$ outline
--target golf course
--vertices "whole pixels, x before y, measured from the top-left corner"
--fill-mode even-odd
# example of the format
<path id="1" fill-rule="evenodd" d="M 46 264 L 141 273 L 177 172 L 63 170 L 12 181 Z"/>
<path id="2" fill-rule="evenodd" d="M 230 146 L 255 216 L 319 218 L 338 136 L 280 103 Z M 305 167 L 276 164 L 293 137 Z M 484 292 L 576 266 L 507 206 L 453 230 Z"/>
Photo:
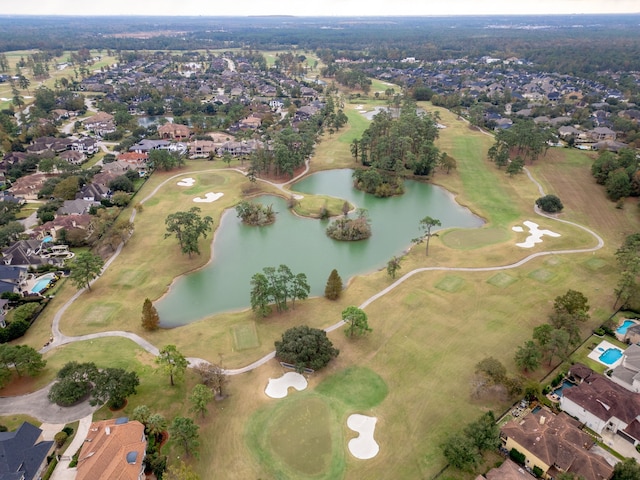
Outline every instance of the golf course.
<path id="1" fill-rule="evenodd" d="M 184 256 L 174 238 L 165 238 L 167 214 L 197 206 L 219 226 L 224 212 L 245 199 L 271 194 L 286 199 L 298 194 L 290 184 L 280 185 L 261 179 L 253 184 L 243 173 L 248 166 L 235 159 L 229 166 L 222 161 L 190 160 L 180 170 L 154 172 L 121 215 L 134 218 L 135 232 L 90 289 L 79 294 L 70 282 L 64 283 L 22 341 L 38 350 L 49 340 L 54 322 L 62 335 L 69 337 L 118 331 L 141 337 L 157 348 L 173 343 L 186 357 L 203 359 L 221 365 L 231 373 L 270 355 L 284 331 L 299 324 L 324 329 L 335 326 L 327 335 L 341 354 L 323 369 L 305 376 L 308 384 L 304 390 L 290 388 L 285 398 L 272 398 L 264 393 L 269 380 L 289 372 L 271 357 L 245 373 L 230 375 L 224 399 L 210 403 L 208 415 L 195 419 L 200 427 L 199 457 L 183 457 L 203 479 L 370 479 L 433 478 L 447 465 L 439 446 L 448 434 L 490 410 L 501 415 L 512 403 L 501 396 L 472 397 L 471 392 L 476 363 L 489 356 L 501 361 L 512 375 L 517 374 L 513 353 L 551 313 L 554 299 L 569 289 L 580 291 L 590 300 L 590 318 L 582 327 L 583 339 L 612 314 L 617 271 L 614 254 L 626 235 L 640 231 L 637 199 L 630 199 L 619 209 L 590 175 L 594 155 L 573 149 L 551 148 L 519 175 L 509 176 L 486 158 L 494 136 L 474 128 L 450 111 L 420 102 L 420 107 L 438 114 L 442 127 L 435 145 L 457 161 L 452 171 L 437 170 L 430 181 L 448 191 L 456 202 L 484 221 L 480 228 L 445 228 L 430 240 L 429 251 L 407 238 L 398 274 L 393 280 L 383 268 L 349 278 L 341 297 L 333 302 L 319 295 L 296 303 L 294 308 L 261 319 L 247 307 L 203 317 L 181 326 L 148 332 L 140 325 L 143 300 L 160 301 L 177 278 L 199 270 L 226 252 L 215 250 L 212 235 L 200 242 L 200 255 Z M 33 391 L 50 383 L 61 366 L 72 359 L 134 370 L 140 376 L 140 386 L 123 411 L 97 410 L 95 419 L 129 415 L 138 404 L 169 417 L 187 414 L 188 395 L 200 378 L 192 371 L 174 387 L 155 369 L 154 356 L 127 337 L 96 337 L 53 347 L 44 356 L 48 363 L 43 375 L 11 387 L 14 394 Z M 322 171 L 357 167 L 348 146 L 369 124 L 362 114 L 385 102 L 365 101 L 344 102 L 349 123 L 334 135 L 323 134 L 304 176 Z M 376 419 L 373 437 L 380 450 L 370 459 L 355 458 L 347 446 L 359 434 L 346 424 L 353 413 Z M 279 211 L 279 216 L 296 214 L 313 223 L 324 205 L 332 215 L 340 214 L 345 199 L 305 193 L 292 211 Z M 338 325 L 342 311 L 351 304 L 365 309 L 372 333 L 349 339 Z M 541 189 L 560 198 L 565 208 L 556 218 L 540 215 L 533 209 Z M 551 232 L 529 248 L 519 246 L 528 236 L 527 221 Z M 470 479 L 476 475 L 448 468 L 439 478 Z M 546 363 L 526 377 L 540 382 L 550 371 Z M 164 451 L 181 455 L 181 450 L 169 439 Z M 302 244 L 290 245 L 311 257 L 316 253 Z M 419 206 L 418 218 L 430 215 L 429 205 Z M 397 211 L 397 216 L 415 215 L 416 211 Z M 198 292 L 203 298 L 209 295 L 206 284 Z M 488 458 L 487 468 L 498 458 Z"/>

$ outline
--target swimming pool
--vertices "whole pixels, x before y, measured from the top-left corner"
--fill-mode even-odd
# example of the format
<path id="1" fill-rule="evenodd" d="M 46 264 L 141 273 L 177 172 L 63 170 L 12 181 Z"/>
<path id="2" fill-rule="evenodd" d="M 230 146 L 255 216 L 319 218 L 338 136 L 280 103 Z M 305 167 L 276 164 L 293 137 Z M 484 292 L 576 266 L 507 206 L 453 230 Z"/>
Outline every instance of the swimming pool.
<path id="1" fill-rule="evenodd" d="M 50 274 L 46 274 L 38 278 L 37 282 L 33 286 L 30 291 L 32 293 L 39 294 L 46 289 L 51 281 L 55 276 L 55 274 L 51 273 Z"/>
<path id="2" fill-rule="evenodd" d="M 564 389 L 570 388 L 575 386 L 575 384 L 565 379 L 560 386 L 553 390 L 553 394 L 554 394 L 559 397 L 562 397 L 562 393 Z"/>
<path id="3" fill-rule="evenodd" d="M 621 335 L 625 335 L 629 327 L 635 325 L 636 323 L 635 321 L 627 319 L 616 329 L 616 333 Z"/>
<path id="4" fill-rule="evenodd" d="M 599 356 L 599 360 L 603 363 L 607 365 L 611 365 L 618 361 L 622 357 L 623 353 L 620 349 L 616 348 L 608 348 Z"/>

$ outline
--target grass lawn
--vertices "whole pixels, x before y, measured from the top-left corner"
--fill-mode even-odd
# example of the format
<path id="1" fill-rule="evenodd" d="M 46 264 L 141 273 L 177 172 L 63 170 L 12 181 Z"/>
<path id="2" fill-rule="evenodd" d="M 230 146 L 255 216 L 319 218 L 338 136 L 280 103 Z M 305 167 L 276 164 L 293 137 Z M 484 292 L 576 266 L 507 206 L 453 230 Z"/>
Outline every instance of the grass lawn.
<path id="1" fill-rule="evenodd" d="M 226 478 L 331 478 L 362 479 L 431 478 L 445 465 L 439 446 L 448 433 L 490 409 L 501 413 L 509 404 L 501 398 L 476 399 L 470 396 L 470 384 L 477 362 L 492 355 L 514 373 L 513 353 L 552 310 L 553 299 L 570 288 L 585 293 L 592 307 L 591 320 L 582 328 L 585 336 L 610 315 L 616 276 L 614 254 L 625 234 L 640 230 L 640 223 L 634 203 L 620 210 L 605 198 L 604 191 L 590 179 L 591 158 L 585 153 L 555 148 L 528 167 L 549 193 L 557 193 L 566 207 L 560 218 L 580 222 L 604 237 L 606 246 L 597 252 L 538 257 L 517 268 L 501 271 L 426 271 L 413 276 L 365 308 L 373 331 L 364 338 L 348 339 L 340 329 L 328 335 L 341 353 L 326 369 L 311 376 L 308 390 L 277 401 L 263 394 L 268 379 L 284 373 L 276 361 L 230 380 L 227 399 L 210 404 L 210 415 L 197 421 L 201 428 L 200 460 L 190 460 L 203 478 L 215 478 L 223 470 Z M 338 321 L 345 306 L 358 305 L 393 283 L 384 270 L 354 278 L 336 303 L 319 297 L 296 304 L 295 310 L 258 320 L 250 311 L 221 314 L 183 327 L 147 333 L 140 328 L 140 314 L 144 298 L 158 299 L 176 276 L 201 267 L 212 256 L 210 239 L 201 243 L 202 256 L 180 256 L 176 241 L 163 238 L 166 214 L 193 206 L 192 196 L 210 190 L 226 194 L 220 200 L 200 207 L 218 223 L 222 211 L 236 204 L 248 182 L 241 174 L 227 171 L 200 172 L 225 165 L 220 162 L 191 161 L 180 172 L 154 173 L 131 203 L 139 202 L 168 179 L 135 219 L 135 234 L 104 276 L 66 312 L 61 327 L 67 335 L 109 330 L 126 330 L 140 334 L 157 346 L 175 344 L 184 354 L 222 362 L 226 368 L 243 366 L 270 352 L 283 331 L 300 323 L 324 328 Z M 511 178 L 484 158 L 493 138 L 473 129 L 450 112 L 437 109 L 446 128 L 440 131 L 438 147 L 456 159 L 458 168 L 450 173 L 436 172 L 434 181 L 450 190 L 457 199 L 488 222 L 476 231 L 452 230 L 432 239 L 428 258 L 421 247 L 412 249 L 402 258 L 400 276 L 418 267 L 485 267 L 511 264 L 535 252 L 592 247 L 596 240 L 580 229 L 535 216 L 532 206 L 539 193 L 524 174 Z M 179 412 L 186 415 L 185 400 L 195 380 L 191 374 L 182 385 L 169 389 L 167 379 L 154 373 L 153 359 L 128 340 L 111 338 L 65 346 L 47 355 L 49 363 L 42 382 L 49 381 L 56 370 L 72 357 L 112 366 L 126 365 L 138 371 L 143 383 L 124 411 L 144 402 L 169 418 Z M 311 171 L 355 166 L 348 145 L 366 126 L 352 104 L 344 106 L 352 124 L 318 143 Z M 346 429 L 346 415 L 355 409 L 371 411 L 378 419 L 375 436 L 381 451 L 372 461 L 355 460 L 346 451 L 346 442 L 356 434 Z M 318 434 L 318 451 L 332 453 L 297 464 L 277 447 L 287 440 L 280 434 L 290 414 L 297 424 Z M 48 339 L 52 315 L 75 291 L 67 281 L 24 339 L 37 349 Z M 514 246 L 524 237 L 510 229 L 529 219 L 562 235 L 527 250 Z M 196 178 L 198 187 L 188 191 L 176 186 L 175 173 Z M 471 479 L 474 475 L 447 470 L 447 478 Z M 323 422 L 307 422 L 306 412 Z M 261 191 L 273 193 L 272 188 L 260 183 Z M 534 375 L 540 379 L 547 373 L 541 370 Z M 112 414 L 100 409 L 99 417 Z M 179 452 L 170 443 L 169 452 Z"/>

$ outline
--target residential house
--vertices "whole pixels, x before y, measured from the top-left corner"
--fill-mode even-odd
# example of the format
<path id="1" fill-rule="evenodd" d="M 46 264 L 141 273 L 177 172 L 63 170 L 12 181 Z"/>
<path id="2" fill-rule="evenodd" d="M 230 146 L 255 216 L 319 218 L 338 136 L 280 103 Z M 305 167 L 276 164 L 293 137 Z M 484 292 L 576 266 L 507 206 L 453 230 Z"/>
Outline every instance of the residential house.
<path id="1" fill-rule="evenodd" d="M 629 326 L 622 340 L 626 341 L 626 342 L 631 344 L 640 343 L 640 323 Z"/>
<path id="2" fill-rule="evenodd" d="M 92 206 L 99 205 L 99 202 L 92 200 L 87 200 L 83 198 L 79 198 L 72 200 L 65 200 L 63 204 L 56 212 L 57 215 L 78 215 L 87 214 Z"/>
<path id="3" fill-rule="evenodd" d="M 78 210 L 73 213 L 68 213 L 66 214 L 80 215 L 87 213 L 92 205 L 98 204 L 101 200 L 110 198 L 112 193 L 106 185 L 95 182 L 84 185 L 77 195 L 77 199 L 86 202 L 91 202 L 88 208 L 81 208 L 81 205 L 78 205 Z M 57 211 L 60 212 L 63 207 Z"/>
<path id="4" fill-rule="evenodd" d="M 591 139 L 596 142 L 601 141 L 616 141 L 616 132 L 607 127 L 597 127 L 589 132 Z"/>
<path id="5" fill-rule="evenodd" d="M 568 414 L 576 418 L 592 430 L 599 434 L 605 430 L 622 438 L 635 445 L 640 444 L 640 395 L 627 389 L 581 364 L 574 364 L 569 371 L 569 375 L 580 382 L 577 386 L 564 390 L 560 402 L 560 408 Z"/>
<path id="6" fill-rule="evenodd" d="M 189 138 L 191 134 L 191 130 L 188 126 L 179 124 L 171 123 L 167 123 L 162 125 L 157 128 L 158 134 L 164 139 L 180 140 L 184 140 Z"/>
<path id="7" fill-rule="evenodd" d="M 39 191 L 47 178 L 45 174 L 39 173 L 33 174 L 18 178 L 8 190 L 15 196 L 20 196 L 27 200 L 36 200 Z"/>
<path id="8" fill-rule="evenodd" d="M 97 114 L 90 117 L 84 120 L 84 125 L 87 130 L 92 131 L 96 134 L 102 136 L 106 134 L 115 132 L 116 128 L 113 115 L 111 115 L 105 112 L 98 112 Z"/>
<path id="9" fill-rule="evenodd" d="M 563 126 L 558 129 L 558 133 L 561 138 L 564 139 L 571 136 L 575 136 L 580 135 L 581 131 L 572 126 Z"/>
<path id="10" fill-rule="evenodd" d="M 38 226 L 34 227 L 32 235 L 34 240 L 42 241 L 45 237 L 50 236 L 55 241 L 59 239 L 59 233 L 62 229 L 68 232 L 72 230 L 85 230 L 88 237 L 92 231 L 91 222 L 93 218 L 90 214 L 82 214 L 80 215 L 64 215 L 58 216 L 53 220 Z"/>
<path id="11" fill-rule="evenodd" d="M 91 137 L 85 137 L 78 140 L 73 141 L 71 145 L 71 150 L 72 150 L 84 153 L 87 156 L 92 156 L 100 150 L 98 143 L 96 139 Z"/>
<path id="12" fill-rule="evenodd" d="M 26 149 L 28 154 L 35 154 L 40 155 L 49 152 L 56 154 L 63 152 L 69 149 L 73 141 L 67 138 L 45 137 L 37 137 Z"/>
<path id="13" fill-rule="evenodd" d="M 196 140 L 187 144 L 189 150 L 189 154 L 190 158 L 204 158 L 208 157 L 211 153 L 215 153 L 217 144 L 213 141 L 207 140 Z"/>
<path id="14" fill-rule="evenodd" d="M 144 462 L 147 442 L 144 433 L 144 425 L 137 421 L 129 421 L 126 417 L 92 423 L 78 459 L 76 480 L 141 480 L 145 479 L 144 468 Z"/>
<path id="15" fill-rule="evenodd" d="M 561 473 L 566 472 L 588 480 L 608 480 L 612 474 L 613 469 L 602 456 L 589 450 L 595 443 L 594 438 L 580 429 L 580 423 L 564 413 L 557 415 L 546 409 L 541 409 L 535 413 L 531 413 L 520 419 L 510 421 L 501 428 L 501 438 L 506 449 L 510 451 L 514 449 L 525 456 L 525 467 L 531 471 L 538 470 L 543 478 L 555 478 Z"/>
<path id="16" fill-rule="evenodd" d="M 633 392 L 638 393 L 640 392 L 640 345 L 633 344 L 624 351 L 621 363 L 616 367 L 613 370 L 610 377 L 613 382 Z"/>
<path id="17" fill-rule="evenodd" d="M 168 149 L 170 145 L 170 142 L 166 140 L 156 140 L 144 139 L 129 148 L 130 152 L 144 153 L 148 153 L 152 150 L 159 149 Z"/>
<path id="18" fill-rule="evenodd" d="M 47 457 L 53 449 L 54 441 L 42 441 L 42 429 L 24 421 L 17 430 L 10 432 L 0 432 L 0 480 L 35 480 L 40 478 L 47 464 Z"/>
<path id="19" fill-rule="evenodd" d="M 85 162 L 87 158 L 85 154 L 80 151 L 69 150 L 69 151 L 64 152 L 59 155 L 61 159 L 71 164 L 76 165 L 80 165 Z"/>
<path id="20" fill-rule="evenodd" d="M 13 166 L 27 159 L 27 153 L 21 152 L 9 152 L 3 156 L 2 163 L 0 170 L 7 171 Z"/>
<path id="21" fill-rule="evenodd" d="M 240 141 L 242 142 L 231 141 L 225 142 L 216 149 L 217 153 L 221 156 L 227 153 L 235 157 L 239 156 L 248 155 L 257 150 L 264 147 L 264 143 L 260 141 L 256 140 L 250 140 L 248 141 Z"/>
<path id="22" fill-rule="evenodd" d="M 126 163 L 129 168 L 139 171 L 143 171 L 146 170 L 148 161 L 148 153 L 128 152 L 118 154 L 117 161 Z"/>
<path id="23" fill-rule="evenodd" d="M 484 475 L 480 475 L 474 480 L 534 480 L 536 477 L 526 471 L 525 469 L 509 459 L 507 459 L 498 467 L 492 469 Z"/>
<path id="24" fill-rule="evenodd" d="M 27 276 L 27 265 L 19 265 L 11 263 L 12 258 L 12 253 L 6 254 L 10 247 L 3 252 L 3 259 L 4 264 L 0 264 L 0 293 L 8 292 L 15 293 L 20 293 L 22 285 L 24 284 Z"/>
<path id="25" fill-rule="evenodd" d="M 262 119 L 258 115 L 252 114 L 247 117 L 240 120 L 239 123 L 239 127 L 242 129 L 256 129 L 260 127 L 262 123 Z"/>

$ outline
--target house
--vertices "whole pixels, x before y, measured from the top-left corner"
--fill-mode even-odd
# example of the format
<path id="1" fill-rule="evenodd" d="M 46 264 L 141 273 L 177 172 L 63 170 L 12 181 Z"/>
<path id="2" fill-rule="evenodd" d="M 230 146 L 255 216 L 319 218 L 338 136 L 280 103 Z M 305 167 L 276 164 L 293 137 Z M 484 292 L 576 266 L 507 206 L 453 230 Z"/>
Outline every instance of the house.
<path id="1" fill-rule="evenodd" d="M 621 363 L 612 370 L 610 378 L 615 383 L 633 392 L 638 393 L 640 392 L 640 346 L 636 344 L 633 344 L 624 351 Z M 634 327 L 630 327 L 627 331 L 628 334 L 629 329 Z"/>
<path id="2" fill-rule="evenodd" d="M 169 149 L 170 142 L 163 140 L 154 140 L 144 139 L 129 148 L 130 152 L 144 153 L 148 153 L 152 150 L 159 149 Z"/>
<path id="3" fill-rule="evenodd" d="M 583 364 L 575 364 L 569 371 L 569 375 L 580 382 L 577 386 L 564 390 L 560 402 L 560 408 L 583 423 L 589 428 L 599 434 L 606 430 L 612 434 L 616 434 L 633 445 L 640 444 L 640 395 L 628 390 L 604 376 L 594 372 Z"/>
<path id="4" fill-rule="evenodd" d="M 3 258 L 4 264 L 0 264 L 0 293 L 8 292 L 15 293 L 19 293 L 23 284 L 25 283 L 27 275 L 27 270 L 26 266 L 19 266 L 6 261 L 5 259 L 10 258 L 6 256 L 3 251 Z"/>
<path id="5" fill-rule="evenodd" d="M 561 138 L 565 139 L 570 136 L 574 136 L 578 135 L 582 132 L 581 131 L 572 126 L 563 126 L 558 129 L 558 133 Z"/>
<path id="6" fill-rule="evenodd" d="M 90 200 L 83 198 L 71 200 L 65 200 L 63 204 L 56 212 L 57 215 L 80 215 L 88 213 L 91 207 L 99 204 L 100 203 L 94 200 Z"/>
<path id="7" fill-rule="evenodd" d="M 144 471 L 144 462 L 147 442 L 144 433 L 144 425 L 137 421 L 130 421 L 125 417 L 92 423 L 78 458 L 76 480 L 141 480 L 145 478 Z"/>
<path id="8" fill-rule="evenodd" d="M 37 173 L 18 178 L 13 184 L 12 187 L 8 189 L 13 195 L 22 197 L 26 200 L 36 200 L 39 192 L 47 177 L 41 173 Z"/>
<path id="9" fill-rule="evenodd" d="M 204 158 L 208 157 L 211 153 L 215 153 L 217 144 L 215 142 L 208 140 L 196 140 L 187 144 L 189 150 L 190 158 Z"/>
<path id="10" fill-rule="evenodd" d="M 71 150 L 81 152 L 88 156 L 92 156 L 99 151 L 99 146 L 97 140 L 94 138 L 89 137 L 85 137 L 74 141 L 71 145 Z"/>
<path id="11" fill-rule="evenodd" d="M 10 432 L 0 432 L 0 480 L 32 480 L 39 479 L 47 464 L 46 458 L 53 449 L 54 441 L 42 441 L 42 430 L 26 421 L 17 430 Z"/>
<path id="12" fill-rule="evenodd" d="M 536 477 L 529 473 L 523 468 L 508 458 L 497 468 L 492 469 L 484 475 L 480 475 L 474 480 L 534 480 Z"/>
<path id="13" fill-rule="evenodd" d="M 612 474 L 613 469 L 602 456 L 589 450 L 596 442 L 590 435 L 580 429 L 580 423 L 564 413 L 557 415 L 546 409 L 541 409 L 535 413 L 531 413 L 520 419 L 510 421 L 501 428 L 501 438 L 506 449 L 510 451 L 514 449 L 525 456 L 525 467 L 531 471 L 539 470 L 539 476 L 546 478 L 555 478 L 561 473 L 566 472 L 588 480 L 608 480 Z"/>
<path id="14" fill-rule="evenodd" d="M 164 139 L 183 140 L 189 138 L 191 134 L 191 130 L 188 126 L 179 124 L 171 123 L 167 123 L 157 128 L 158 134 Z"/>
<path id="15" fill-rule="evenodd" d="M 130 168 L 138 170 L 145 170 L 147 166 L 148 160 L 148 153 L 128 152 L 118 154 L 117 161 L 126 163 Z"/>
<path id="16" fill-rule="evenodd" d="M 256 129 L 260 127 L 262 123 L 262 121 L 260 117 L 254 114 L 252 114 L 247 117 L 239 121 L 239 125 L 241 129 Z"/>
<path id="17" fill-rule="evenodd" d="M 90 202 L 88 208 L 82 208 L 80 212 L 71 213 L 74 215 L 81 215 L 88 212 L 91 206 L 100 202 L 101 200 L 110 198 L 112 193 L 106 185 L 97 182 L 93 182 L 84 186 L 77 195 L 77 200 L 81 200 L 85 202 Z M 60 212 L 63 207 L 57 211 Z"/>
<path id="18" fill-rule="evenodd" d="M 26 149 L 28 154 L 33 154 L 40 155 L 49 152 L 56 154 L 68 150 L 73 142 L 72 140 L 66 138 L 46 137 L 38 137 Z"/>
<path id="19" fill-rule="evenodd" d="M 616 133 L 612 130 L 607 127 L 597 127 L 589 132 L 591 139 L 596 142 L 609 140 L 614 141 L 616 140 Z"/>
<path id="20" fill-rule="evenodd" d="M 84 120 L 84 125 L 87 130 L 92 131 L 96 134 L 102 136 L 108 133 L 112 133 L 116 131 L 113 115 L 111 115 L 105 112 L 98 112 L 97 114 L 90 117 Z"/>
<path id="21" fill-rule="evenodd" d="M 70 150 L 60 154 L 60 158 L 71 164 L 76 165 L 80 165 L 86 161 L 86 155 L 80 151 Z"/>
<path id="22" fill-rule="evenodd" d="M 626 333 L 622 339 L 623 340 L 631 344 L 640 343 L 640 323 L 638 323 L 628 327 Z"/>

